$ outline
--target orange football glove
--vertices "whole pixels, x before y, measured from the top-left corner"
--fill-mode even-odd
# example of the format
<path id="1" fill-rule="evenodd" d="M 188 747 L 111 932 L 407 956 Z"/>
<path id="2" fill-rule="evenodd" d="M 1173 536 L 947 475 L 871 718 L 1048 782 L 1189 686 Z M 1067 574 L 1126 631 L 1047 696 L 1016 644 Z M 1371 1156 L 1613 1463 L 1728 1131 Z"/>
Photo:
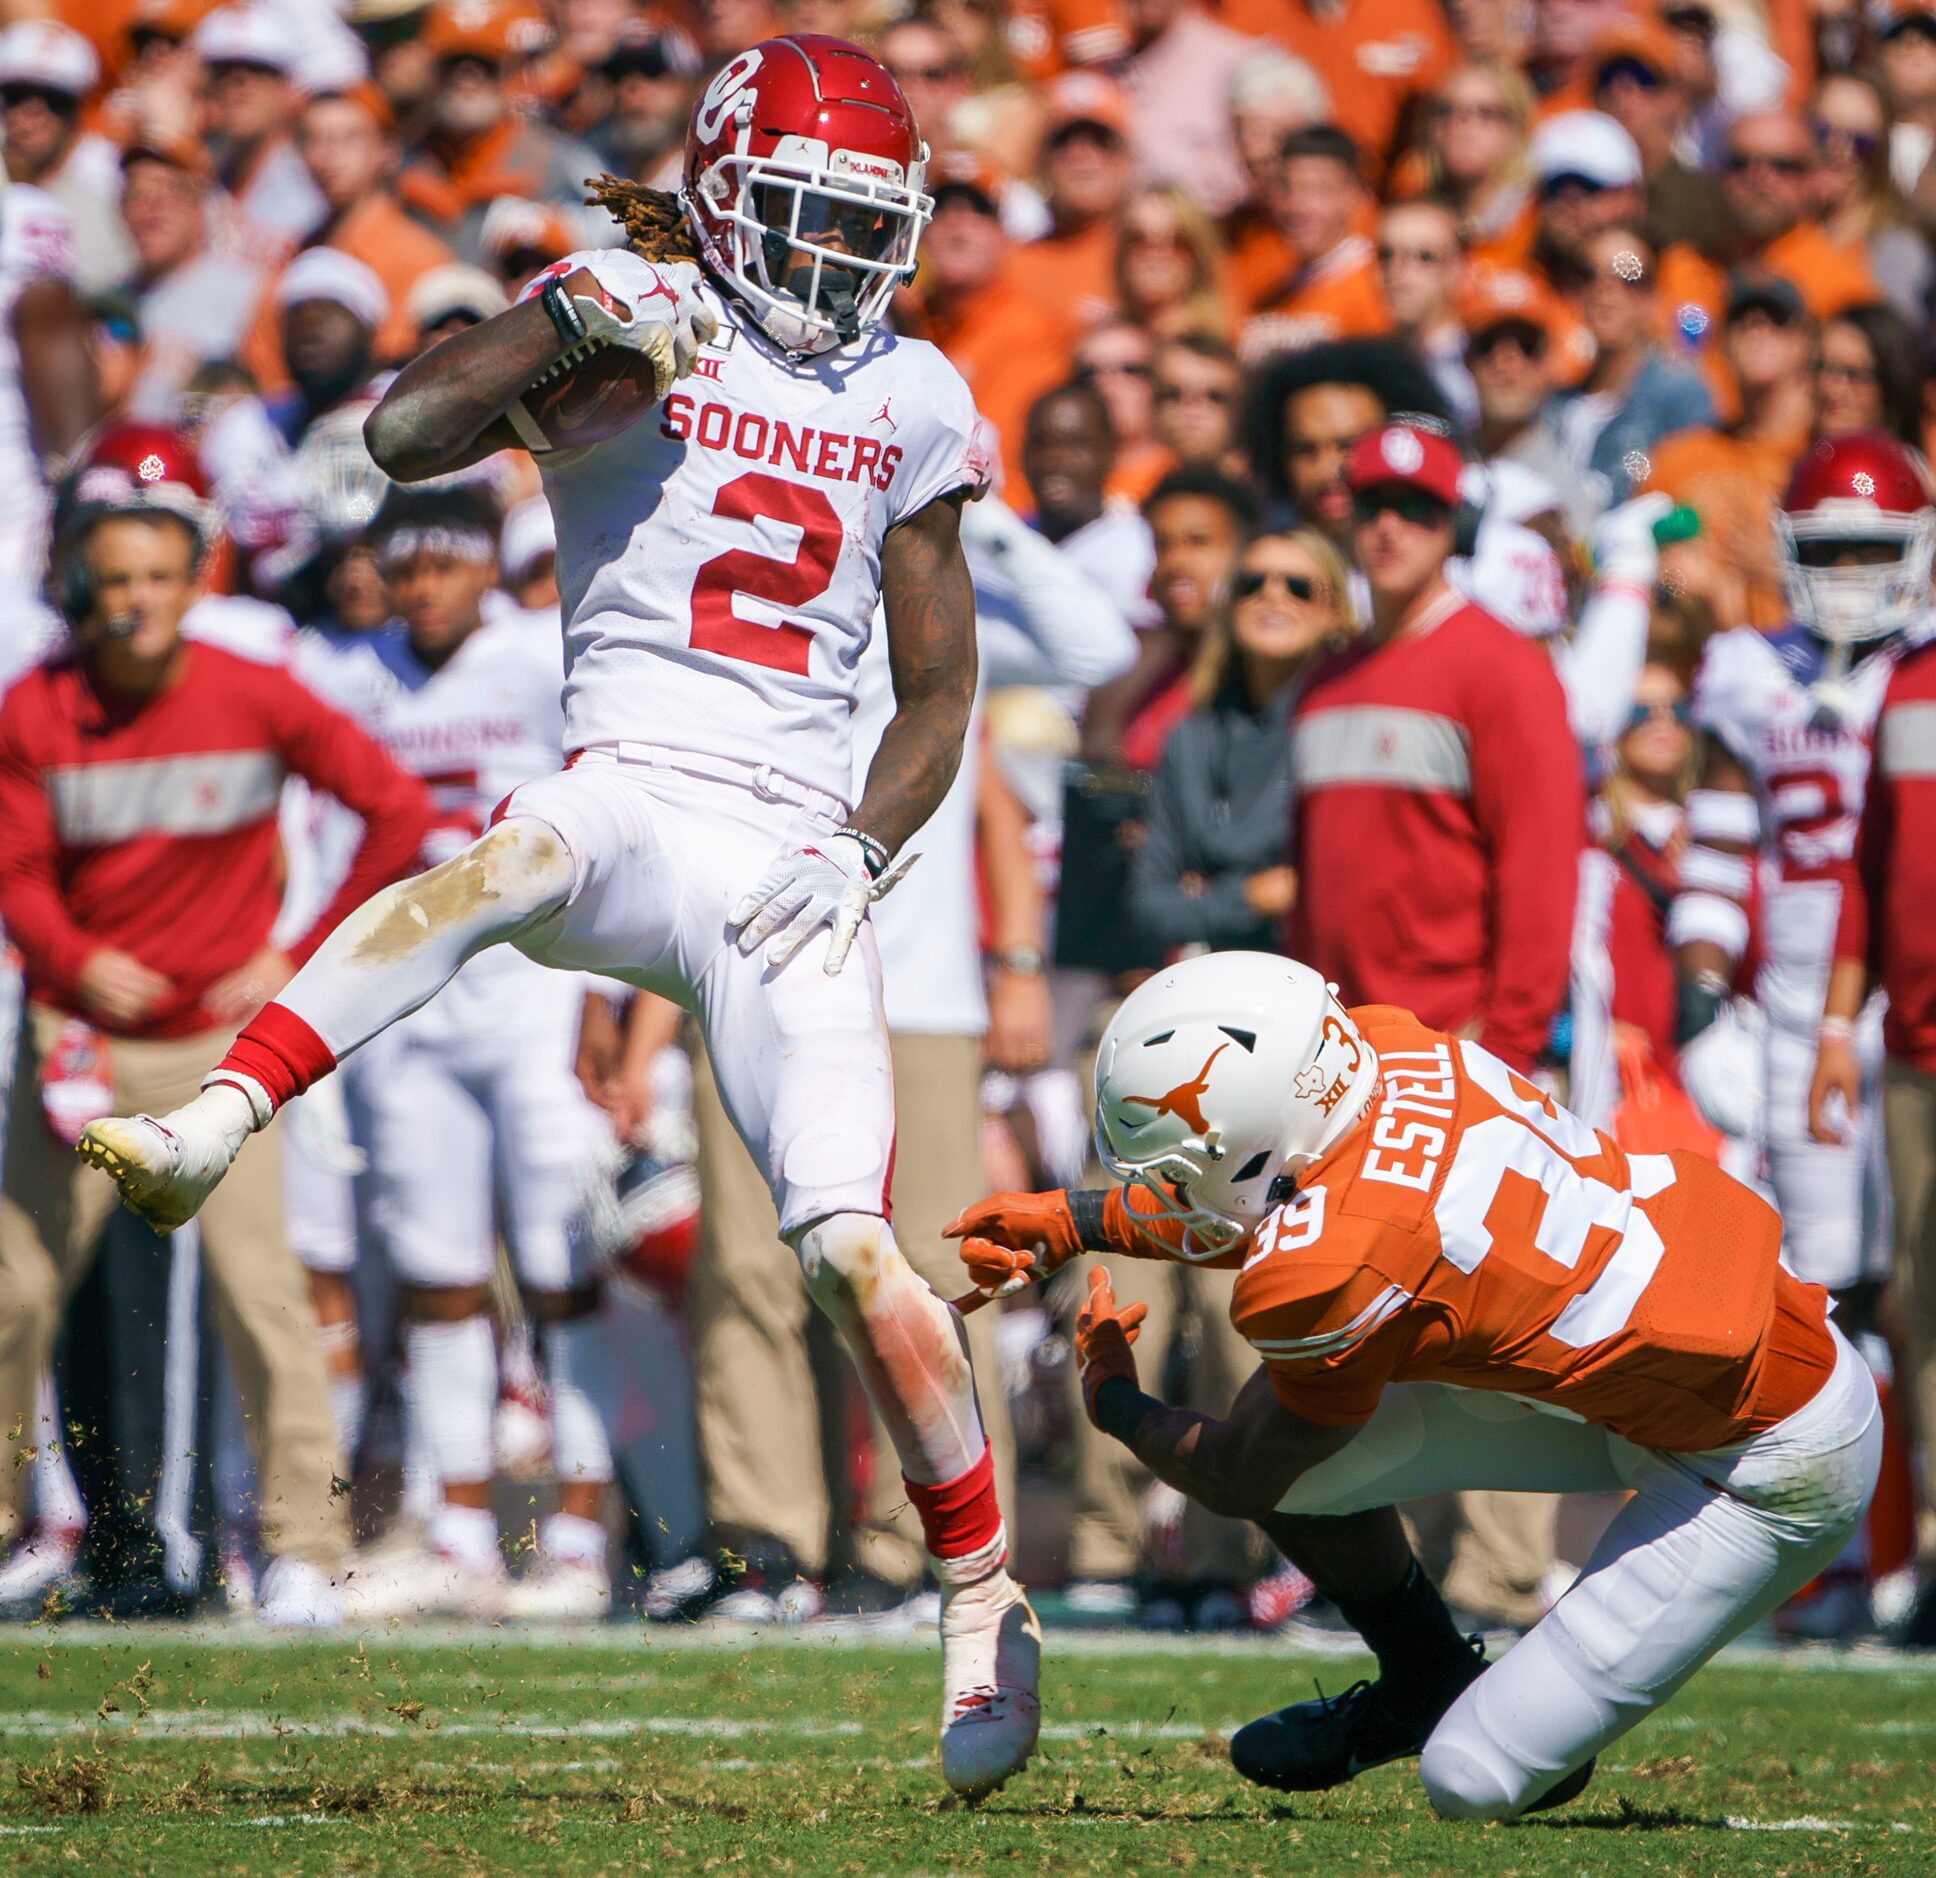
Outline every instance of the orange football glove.
<path id="1" fill-rule="evenodd" d="M 959 1253 L 977 1289 L 990 1298 L 1010 1295 L 1038 1277 L 1046 1278 L 1083 1251 L 1065 1192 L 1058 1190 L 1040 1193 L 999 1193 L 968 1207 L 944 1228 L 944 1236 L 963 1240 Z"/>
<path id="2" fill-rule="evenodd" d="M 1135 1384 L 1138 1379 L 1133 1347 L 1149 1307 L 1141 1302 L 1118 1309 L 1107 1270 L 1098 1265 L 1089 1273 L 1089 1293 L 1075 1321 L 1074 1347 L 1086 1413 L 1095 1422 L 1095 1393 L 1111 1377 L 1121 1377 Z"/>

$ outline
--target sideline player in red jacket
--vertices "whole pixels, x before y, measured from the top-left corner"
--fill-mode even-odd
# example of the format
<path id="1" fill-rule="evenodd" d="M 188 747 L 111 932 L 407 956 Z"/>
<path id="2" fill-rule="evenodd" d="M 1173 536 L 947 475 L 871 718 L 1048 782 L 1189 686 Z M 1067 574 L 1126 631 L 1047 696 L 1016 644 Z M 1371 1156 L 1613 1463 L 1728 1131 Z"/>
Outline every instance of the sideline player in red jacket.
<path id="1" fill-rule="evenodd" d="M 0 702 L 0 918 L 25 961 L 27 1001 L 8 1114 L 0 1224 L 0 1428 L 27 1429 L 66 1299 L 85 1273 L 115 1194 L 110 1181 L 78 1163 L 42 1111 L 42 1088 L 77 1045 L 105 1058 L 114 1101 L 135 1107 L 190 1099 L 206 1064 L 355 904 L 407 870 L 430 822 L 429 795 L 373 742 L 283 671 L 181 636 L 211 526 L 207 486 L 190 447 L 169 431 L 123 424 L 103 433 L 76 477 L 62 555 L 75 648 L 24 676 Z M 270 1622 L 314 1626 L 337 1622 L 344 1516 L 330 1489 L 339 1461 L 314 1320 L 284 1228 L 275 1144 L 248 1154 L 201 1226 L 201 1252 L 258 1457 L 262 1537 L 272 1560 L 262 1582 L 259 1613 Z M 298 773 L 363 817 L 366 831 L 343 886 L 308 934 L 283 954 L 269 944 L 281 901 L 275 816 L 285 776 Z M 0 1464 L 0 1524 L 8 1523 L 22 1471 Z"/>
<path id="2" fill-rule="evenodd" d="M 1090 1249 L 1240 1267 L 1230 1311 L 1263 1363 L 1224 1419 L 1167 1407 L 1138 1389 L 1132 1350 L 1142 1306 L 1119 1310 L 1099 1270 L 1076 1329 L 1088 1415 L 1167 1483 L 1219 1513 L 1253 1518 L 1333 1598 L 1379 1657 L 1380 1680 L 1252 1722 L 1232 1740 L 1232 1759 L 1246 1778 L 1287 1790 L 1327 1788 L 1372 1765 L 1417 1752 L 1430 1801 L 1447 1817 L 1500 1820 L 1561 1803 L 1585 1787 L 1594 1757 L 1837 1554 L 1873 1491 L 1882 1440 L 1868 1368 L 1825 1318 L 1825 1294 L 1781 1270 L 1775 1212 L 1708 1161 L 1687 1154 L 1627 1155 L 1487 1051 L 1387 1006 L 1346 1010 L 1310 968 L 1269 954 L 1225 953 L 1166 970 L 1124 1001 L 1097 1055 L 1097 1148 L 1118 1190 L 995 1196 L 951 1225 L 979 1288 L 995 1294 Z M 1575 1584 L 1507 1658 L 1489 1668 L 1463 1638 L 1411 1557 L 1394 1505 L 1429 1493 L 1473 1489 L 1632 1492 Z"/>
<path id="3" fill-rule="evenodd" d="M 1533 1067 L 1566 990 L 1579 857 L 1586 836 L 1583 767 L 1558 678 L 1545 651 L 1465 599 L 1445 580 L 1444 564 L 1453 551 L 1461 458 L 1448 440 L 1413 424 L 1388 423 L 1354 444 L 1344 472 L 1354 502 L 1353 545 L 1372 595 L 1372 626 L 1312 676 L 1292 719 L 1296 862 L 1302 883 L 1290 947 L 1355 1001 L 1401 1003 L 1429 1023 L 1477 1039 L 1521 1071 Z"/>

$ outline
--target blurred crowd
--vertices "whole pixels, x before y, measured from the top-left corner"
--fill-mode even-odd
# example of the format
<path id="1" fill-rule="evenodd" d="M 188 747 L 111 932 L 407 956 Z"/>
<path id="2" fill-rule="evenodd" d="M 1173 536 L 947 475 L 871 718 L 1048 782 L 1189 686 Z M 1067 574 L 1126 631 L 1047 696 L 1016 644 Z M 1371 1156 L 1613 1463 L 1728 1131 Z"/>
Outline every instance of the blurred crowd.
<path id="1" fill-rule="evenodd" d="M 1876 433 L 1924 449 L 1936 284 L 1936 8 L 1916 0 L 325 0 L 321 0 L 0 0 L 0 665 L 11 680 L 63 647 L 60 495 L 91 464 L 190 491 L 199 551 L 180 629 L 358 712 L 358 640 L 398 630 L 418 649 L 486 627 L 556 647 L 555 535 L 529 458 L 508 450 L 419 511 L 370 462 L 360 426 L 396 367 L 500 309 L 564 254 L 622 238 L 585 189 L 602 172 L 676 189 L 691 103 L 727 58 L 776 31 L 863 41 L 899 80 L 929 143 L 933 217 L 891 321 L 948 354 L 992 430 L 998 489 L 964 524 L 984 635 L 978 766 L 928 860 L 879 910 L 901 1103 L 901 1242 L 944 1295 L 964 1289 L 940 1226 L 982 1188 L 1083 1183 L 1089 1049 L 1116 996 L 1163 960 L 1203 949 L 1288 948 L 1375 1000 L 1476 1037 L 1599 1125 L 1768 1178 L 1766 1131 L 1734 1068 L 1688 1077 L 1670 922 L 1701 746 L 1689 699 L 1710 636 L 1789 620 L 1778 501 L 1811 444 Z M 376 1614 L 445 1609 L 534 1618 L 919 1614 L 921 1547 L 840 1357 L 809 1339 L 800 1280 L 676 1009 L 592 980 L 565 1016 L 589 1113 L 581 1229 L 600 1236 L 629 1362 L 629 1445 L 598 1459 L 558 1412 L 546 1328 L 501 1268 L 490 1283 L 499 1387 L 483 1564 L 441 1575 L 424 1560 L 442 1489 L 414 1447 L 367 1107 L 311 1094 L 285 1130 L 282 1234 L 303 1264 L 332 1436 L 318 1468 L 262 1447 L 260 1365 L 280 1361 L 209 1244 L 213 1314 L 193 1291 L 196 1249 L 108 1221 L 95 1274 L 62 1289 L 65 1329 L 0 1479 L 0 1605 L 31 1615 L 50 1593 L 115 1612 L 250 1604 L 279 1543 L 327 1554 L 347 1517 Z M 1173 1629 L 1280 1625 L 1310 1594 L 1249 1532 L 1154 1489 L 1075 1409 L 1055 1285 L 972 1319 L 986 1413 L 1030 1581 L 1063 1583 L 1068 1616 Z M 1416 1515 L 1452 1602 L 1495 1625 L 1535 1621 L 1592 1534 L 1540 1496 L 1468 1495 Z M 69 1141 L 112 1088 L 115 1051 L 171 1032 L 139 968 L 79 964 L 14 1114 Z M 208 995 L 237 1023 L 287 979 L 296 941 L 352 869 L 323 766 L 279 803 L 276 931 Z M 1221 1274 L 1121 1269 L 1116 1295 L 1148 1301 L 1143 1367 L 1181 1401 L 1221 1409 L 1248 1371 Z M 1914 1586 L 1914 1492 L 1902 1465 L 1843 1597 L 1797 1627 L 1859 1633 Z M 1464 621 L 1474 598 L 1493 622 L 1410 639 L 1313 686 L 1336 649 L 1431 604 Z M 1459 814 L 1388 801 L 1368 780 L 1452 787 Z M 1725 987 L 1733 1035 L 1756 1034 L 1751 967 Z M 472 1196 L 501 1236 L 519 1229 L 515 1194 Z M 417 761 L 451 832 L 457 780 Z"/>

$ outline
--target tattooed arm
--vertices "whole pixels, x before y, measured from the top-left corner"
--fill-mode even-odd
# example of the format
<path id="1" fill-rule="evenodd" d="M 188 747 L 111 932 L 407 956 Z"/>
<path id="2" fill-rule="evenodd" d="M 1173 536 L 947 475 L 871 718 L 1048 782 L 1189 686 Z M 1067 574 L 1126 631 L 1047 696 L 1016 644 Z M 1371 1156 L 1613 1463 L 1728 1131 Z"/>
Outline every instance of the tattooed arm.
<path id="1" fill-rule="evenodd" d="M 960 510 L 964 492 L 932 502 L 888 531 L 882 549 L 882 586 L 896 708 L 874 758 L 852 823 L 895 852 L 925 823 L 945 794 L 957 770 L 976 687 L 977 659 L 974 592 L 959 540 Z"/>

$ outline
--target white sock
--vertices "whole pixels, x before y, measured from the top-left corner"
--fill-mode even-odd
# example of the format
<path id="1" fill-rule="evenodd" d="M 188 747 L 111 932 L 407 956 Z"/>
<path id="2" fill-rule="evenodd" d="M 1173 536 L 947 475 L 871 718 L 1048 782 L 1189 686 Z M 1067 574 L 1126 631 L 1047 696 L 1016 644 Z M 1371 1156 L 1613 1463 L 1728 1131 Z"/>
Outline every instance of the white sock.
<path id="1" fill-rule="evenodd" d="M 615 1314 L 603 1302 L 593 1313 L 543 1327 L 545 1364 L 552 1405 L 554 1473 L 561 1482 L 609 1481 L 613 1474 L 612 1435 L 623 1385 L 625 1353 L 620 1347 Z"/>
<path id="2" fill-rule="evenodd" d="M 542 1521 L 539 1536 L 540 1550 L 552 1557 L 566 1563 L 604 1565 L 606 1552 L 606 1531 L 597 1521 L 559 1512 Z"/>
<path id="3" fill-rule="evenodd" d="M 340 1450 L 346 1467 L 353 1467 L 365 1418 L 366 1402 L 365 1378 L 359 1374 L 331 1376 L 328 1381 L 328 1392 Z"/>
<path id="4" fill-rule="evenodd" d="M 33 1443 L 36 1452 L 32 1470 L 33 1502 L 37 1519 L 44 1528 L 79 1531 L 87 1524 L 86 1511 L 65 1452 L 65 1443 L 51 1378 L 43 1375 L 37 1391 Z"/>
<path id="5" fill-rule="evenodd" d="M 443 1503 L 431 1517 L 429 1535 L 432 1546 L 475 1570 L 491 1571 L 501 1562 L 497 1547 L 497 1527 L 493 1515 L 486 1509 Z"/>
<path id="6" fill-rule="evenodd" d="M 496 1387 L 496 1352 L 489 1319 L 481 1314 L 455 1322 L 410 1322 L 406 1332 L 412 1413 L 418 1424 L 427 1460 L 441 1482 L 473 1483 L 489 1480 L 493 1475 L 492 1424 Z"/>
<path id="7" fill-rule="evenodd" d="M 204 1122 L 213 1128 L 223 1137 L 232 1159 L 259 1124 L 255 1107 L 247 1093 L 233 1083 L 219 1082 L 205 1088 L 176 1114 L 196 1118 L 189 1126 Z"/>

